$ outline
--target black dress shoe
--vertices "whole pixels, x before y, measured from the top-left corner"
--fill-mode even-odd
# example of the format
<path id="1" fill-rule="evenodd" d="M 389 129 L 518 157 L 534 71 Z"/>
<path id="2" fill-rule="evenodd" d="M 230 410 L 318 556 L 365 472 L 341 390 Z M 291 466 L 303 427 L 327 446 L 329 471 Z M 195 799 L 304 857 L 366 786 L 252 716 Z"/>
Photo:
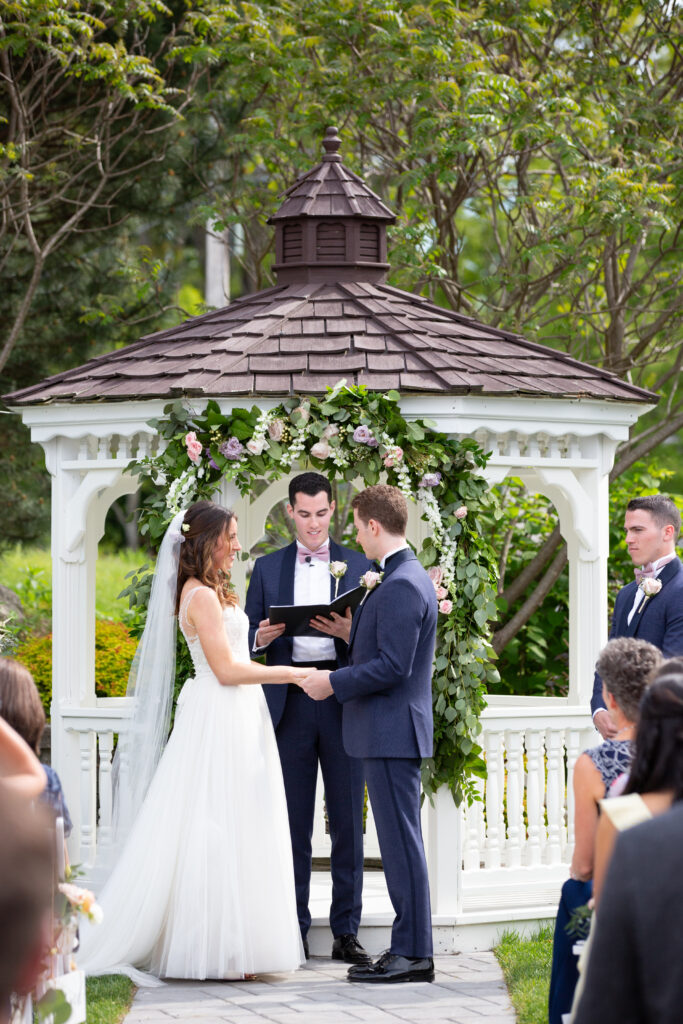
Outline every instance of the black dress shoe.
<path id="1" fill-rule="evenodd" d="M 357 966 L 349 969 L 348 978 L 349 982 L 382 983 L 415 982 L 432 982 L 434 978 L 434 966 L 432 957 L 420 958 L 408 958 L 388 952 L 381 955 L 377 961 L 366 966 Z"/>
<path id="2" fill-rule="evenodd" d="M 306 960 L 310 960 L 309 946 L 307 938 L 302 937 L 302 941 L 305 958 Z"/>
<path id="3" fill-rule="evenodd" d="M 337 960 L 341 960 L 354 965 L 368 965 L 372 963 L 372 959 L 359 942 L 356 936 L 352 934 L 344 934 L 334 939 L 332 950 L 332 959 Z"/>

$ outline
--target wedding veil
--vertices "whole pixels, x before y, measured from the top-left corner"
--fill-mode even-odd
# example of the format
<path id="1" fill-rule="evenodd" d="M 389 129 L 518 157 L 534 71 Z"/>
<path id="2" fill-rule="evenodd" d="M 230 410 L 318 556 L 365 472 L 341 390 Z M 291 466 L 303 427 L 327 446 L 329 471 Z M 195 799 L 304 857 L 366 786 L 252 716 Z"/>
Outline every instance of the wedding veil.
<path id="1" fill-rule="evenodd" d="M 126 696 L 134 698 L 133 712 L 127 728 L 120 735 L 112 769 L 114 784 L 112 847 L 110 852 L 114 854 L 126 837 L 143 802 L 167 740 L 171 715 L 175 673 L 176 637 L 175 606 L 180 546 L 184 539 L 181 528 L 185 513 L 183 509 L 174 516 L 164 536 L 158 555 L 150 596 L 145 627 L 130 670 Z"/>

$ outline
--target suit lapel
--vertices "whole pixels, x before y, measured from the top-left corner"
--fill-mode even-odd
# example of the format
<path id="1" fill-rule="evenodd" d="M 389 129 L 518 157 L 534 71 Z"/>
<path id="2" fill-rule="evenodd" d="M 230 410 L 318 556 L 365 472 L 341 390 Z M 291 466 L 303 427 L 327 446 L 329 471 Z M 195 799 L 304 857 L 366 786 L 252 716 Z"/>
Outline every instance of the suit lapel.
<path id="1" fill-rule="evenodd" d="M 353 643 L 358 626 L 359 621 L 366 603 L 371 600 L 373 592 L 385 583 L 387 579 L 399 566 L 408 561 L 417 559 L 411 548 L 407 548 L 401 550 L 391 557 L 387 566 L 383 571 L 384 574 L 381 582 L 371 591 L 367 595 L 363 600 L 356 613 L 353 617 L 351 632 L 349 640 L 349 652 Z"/>
<path id="2" fill-rule="evenodd" d="M 627 636 L 635 636 L 646 613 L 650 604 L 660 596 L 666 584 L 678 574 L 682 567 L 679 558 L 674 558 L 663 567 L 657 578 L 662 584 L 662 588 L 657 594 L 642 599 L 632 618 L 630 625 L 624 635 Z"/>
<path id="3" fill-rule="evenodd" d="M 297 548 L 296 541 L 295 541 L 284 549 L 280 567 L 280 577 L 278 583 L 278 590 L 277 605 L 294 605 L 294 579 L 296 564 L 296 558 Z M 284 637 L 283 639 L 288 645 L 291 653 L 293 647 L 293 641 L 291 637 Z"/>

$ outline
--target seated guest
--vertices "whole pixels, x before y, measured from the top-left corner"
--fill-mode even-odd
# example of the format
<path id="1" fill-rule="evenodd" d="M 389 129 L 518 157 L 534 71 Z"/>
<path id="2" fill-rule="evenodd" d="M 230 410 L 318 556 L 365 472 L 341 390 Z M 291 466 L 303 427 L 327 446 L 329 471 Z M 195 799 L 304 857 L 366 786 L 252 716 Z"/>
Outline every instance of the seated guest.
<path id="1" fill-rule="evenodd" d="M 45 774 L 35 755 L 20 735 L 0 716 L 0 788 L 22 796 L 29 800 L 37 798 L 44 791 L 46 783 Z"/>
<path id="2" fill-rule="evenodd" d="M 618 836 L 603 888 L 591 955 L 588 963 L 585 986 L 576 1014 L 577 1024 L 681 1024 L 683 1004 L 683 972 L 680 965 L 683 946 L 683 873 L 681 869 L 681 851 L 683 847 L 683 802 L 677 802 L 669 811 L 623 832 Z"/>
<path id="3" fill-rule="evenodd" d="M 26 795 L 13 791 L 7 784 L 0 784 L 0 929 L 0 1024 L 7 1024 L 10 1018 L 10 997 L 13 992 L 24 993 L 32 988 L 40 972 L 49 936 L 54 887 L 52 869 L 54 835 L 44 809 L 35 807 Z M 0 722 L 0 737 L 9 727 Z M 45 776 L 41 771 L 43 784 Z"/>
<path id="4" fill-rule="evenodd" d="M 596 836 L 594 883 L 594 905 L 599 903 L 605 876 L 618 832 L 669 810 L 674 802 L 683 800 L 683 664 L 679 658 L 663 663 L 655 674 L 641 702 L 635 740 L 635 750 L 624 795 L 604 801 Z"/>
<path id="5" fill-rule="evenodd" d="M 577 908 L 587 905 L 592 895 L 593 855 L 600 803 L 616 778 L 629 768 L 632 756 L 632 743 L 640 700 L 649 679 L 662 660 L 660 651 L 650 643 L 634 638 L 621 637 L 610 641 L 602 651 L 596 664 L 596 669 L 603 681 L 604 698 L 615 727 L 614 735 L 580 755 L 574 768 L 573 783 L 575 802 L 575 843 L 569 878 L 563 886 L 555 927 L 549 999 L 549 1024 L 562 1024 L 562 1016 L 569 1013 L 578 976 L 576 960 L 572 950 L 576 938 L 566 930 Z"/>
<path id="6" fill-rule="evenodd" d="M 45 726 L 45 715 L 40 696 L 30 672 L 21 663 L 5 658 L 0 658 L 0 715 L 22 738 L 39 757 L 40 742 Z M 64 822 L 64 833 L 67 837 L 72 829 L 72 824 L 58 775 L 51 766 L 41 765 L 43 788 L 41 798 L 54 812 L 55 817 L 62 817 Z"/>

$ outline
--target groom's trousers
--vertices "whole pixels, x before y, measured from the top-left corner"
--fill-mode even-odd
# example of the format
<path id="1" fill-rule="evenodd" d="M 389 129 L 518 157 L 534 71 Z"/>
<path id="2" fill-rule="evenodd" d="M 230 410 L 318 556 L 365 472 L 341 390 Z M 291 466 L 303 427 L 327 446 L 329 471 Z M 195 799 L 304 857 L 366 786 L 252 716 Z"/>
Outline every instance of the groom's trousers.
<path id="1" fill-rule="evenodd" d="M 362 763 L 378 837 L 387 887 L 396 916 L 393 924 L 390 952 L 409 958 L 432 957 L 433 951 L 431 913 L 428 875 L 421 828 L 420 807 L 420 758 L 363 758 Z"/>
<path id="2" fill-rule="evenodd" d="M 357 934 L 361 916 L 363 873 L 363 834 L 362 830 L 364 783 L 361 761 L 347 755 L 343 747 L 341 725 L 342 708 L 334 697 L 318 702 L 312 700 L 296 685 L 288 688 L 286 704 L 276 731 L 285 787 L 292 844 L 298 918 L 303 938 L 307 935 L 311 921 L 309 902 L 312 861 L 312 839 L 319 761 L 324 785 L 325 802 L 331 843 L 332 898 L 330 913 L 330 926 L 334 937 L 346 934 Z"/>

